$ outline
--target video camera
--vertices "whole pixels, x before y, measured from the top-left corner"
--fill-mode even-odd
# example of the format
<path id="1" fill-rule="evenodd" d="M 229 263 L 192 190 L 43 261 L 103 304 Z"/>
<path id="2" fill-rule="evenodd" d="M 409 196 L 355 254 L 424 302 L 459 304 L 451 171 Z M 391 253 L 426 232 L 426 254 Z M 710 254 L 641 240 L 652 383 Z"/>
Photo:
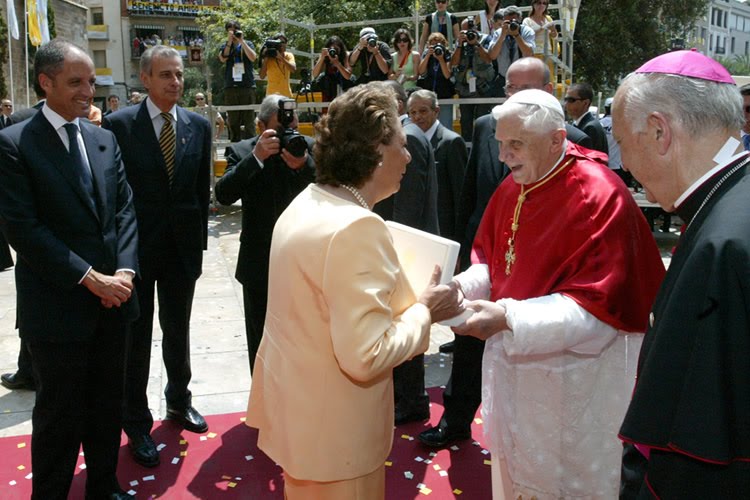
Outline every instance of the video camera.
<path id="1" fill-rule="evenodd" d="M 304 156 L 307 149 L 307 143 L 304 137 L 291 127 L 295 117 L 296 101 L 292 99 L 284 98 L 280 98 L 278 104 L 278 115 L 279 129 L 277 129 L 277 134 L 280 140 L 281 148 L 285 149 L 294 156 L 299 158 Z"/>
<path id="2" fill-rule="evenodd" d="M 262 47 L 262 52 L 265 56 L 273 58 L 277 57 L 278 53 L 281 49 L 282 44 L 283 42 L 279 39 L 266 39 Z"/>

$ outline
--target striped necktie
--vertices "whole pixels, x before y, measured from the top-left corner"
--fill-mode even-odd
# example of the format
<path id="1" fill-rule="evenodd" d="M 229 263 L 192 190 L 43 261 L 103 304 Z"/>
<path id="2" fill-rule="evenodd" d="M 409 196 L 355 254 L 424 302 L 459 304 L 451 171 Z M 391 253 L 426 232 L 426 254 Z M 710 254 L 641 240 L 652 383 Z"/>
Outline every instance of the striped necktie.
<path id="1" fill-rule="evenodd" d="M 170 185 L 172 184 L 174 177 L 175 164 L 176 142 L 174 127 L 172 125 L 172 114 L 162 112 L 161 115 L 164 121 L 160 134 L 159 141 L 160 146 L 166 166 L 166 172 L 168 176 Z"/>

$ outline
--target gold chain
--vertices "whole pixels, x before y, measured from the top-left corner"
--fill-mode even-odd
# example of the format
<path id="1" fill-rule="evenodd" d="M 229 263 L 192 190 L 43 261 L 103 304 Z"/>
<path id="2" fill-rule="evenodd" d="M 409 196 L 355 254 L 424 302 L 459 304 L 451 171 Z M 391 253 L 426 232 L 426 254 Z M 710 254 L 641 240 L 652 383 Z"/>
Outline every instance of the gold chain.
<path id="1" fill-rule="evenodd" d="M 516 233 L 519 227 L 519 219 L 522 206 L 528 194 L 540 187 L 544 185 L 551 180 L 558 174 L 567 168 L 576 158 L 570 157 L 563 165 L 553 172 L 542 181 L 527 190 L 526 185 L 522 185 L 521 189 L 514 212 L 511 228 L 511 235 L 508 240 L 508 249 L 505 254 L 505 261 L 506 263 L 505 274 L 510 276 L 512 265 L 516 262 L 515 241 Z"/>

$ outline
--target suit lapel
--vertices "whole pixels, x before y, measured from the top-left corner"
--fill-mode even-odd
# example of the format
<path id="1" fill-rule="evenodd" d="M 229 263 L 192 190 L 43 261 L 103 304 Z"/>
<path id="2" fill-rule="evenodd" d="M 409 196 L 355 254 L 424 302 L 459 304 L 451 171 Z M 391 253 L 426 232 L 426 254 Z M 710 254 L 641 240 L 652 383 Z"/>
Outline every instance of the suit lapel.
<path id="1" fill-rule="evenodd" d="M 189 146 L 193 135 L 190 119 L 187 113 L 181 108 L 177 106 L 176 156 L 175 157 L 175 181 L 172 185 L 176 184 L 181 172 L 180 166 L 185 153 Z"/>
<path id="2" fill-rule="evenodd" d="M 64 145 L 57 132 L 42 113 L 37 113 L 32 119 L 29 126 L 35 137 L 36 149 L 48 162 L 56 168 L 70 185 L 73 190 L 85 206 L 91 211 L 92 215 L 98 219 L 98 214 L 95 206 L 95 202 L 87 192 L 82 182 L 79 172 L 75 172 L 70 163 L 70 154 Z"/>
<path id="3" fill-rule="evenodd" d="M 96 195 L 97 214 L 103 214 L 108 201 L 107 198 L 105 174 L 104 170 L 106 165 L 105 153 L 107 149 L 105 145 L 100 143 L 89 127 L 81 122 L 81 132 L 86 147 L 87 155 L 93 178 L 94 188 Z"/>
<path id="4" fill-rule="evenodd" d="M 132 126 L 133 134 L 139 147 L 145 148 L 141 153 L 145 158 L 153 158 L 153 165 L 161 170 L 164 177 L 164 182 L 168 184 L 168 181 L 165 161 L 160 147 L 158 138 L 155 132 L 153 123 L 149 114 L 145 100 L 140 104 L 140 108 L 133 118 L 134 122 Z"/>

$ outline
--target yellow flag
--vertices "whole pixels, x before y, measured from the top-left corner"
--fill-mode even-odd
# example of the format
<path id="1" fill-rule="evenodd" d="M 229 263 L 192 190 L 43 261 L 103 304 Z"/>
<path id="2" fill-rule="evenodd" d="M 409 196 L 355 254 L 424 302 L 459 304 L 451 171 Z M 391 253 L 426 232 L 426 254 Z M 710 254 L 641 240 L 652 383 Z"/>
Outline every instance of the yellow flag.
<path id="1" fill-rule="evenodd" d="M 38 5 L 37 0 L 27 0 L 27 23 L 29 40 L 33 46 L 40 46 L 42 43 L 42 36 L 39 16 L 38 11 Z"/>

